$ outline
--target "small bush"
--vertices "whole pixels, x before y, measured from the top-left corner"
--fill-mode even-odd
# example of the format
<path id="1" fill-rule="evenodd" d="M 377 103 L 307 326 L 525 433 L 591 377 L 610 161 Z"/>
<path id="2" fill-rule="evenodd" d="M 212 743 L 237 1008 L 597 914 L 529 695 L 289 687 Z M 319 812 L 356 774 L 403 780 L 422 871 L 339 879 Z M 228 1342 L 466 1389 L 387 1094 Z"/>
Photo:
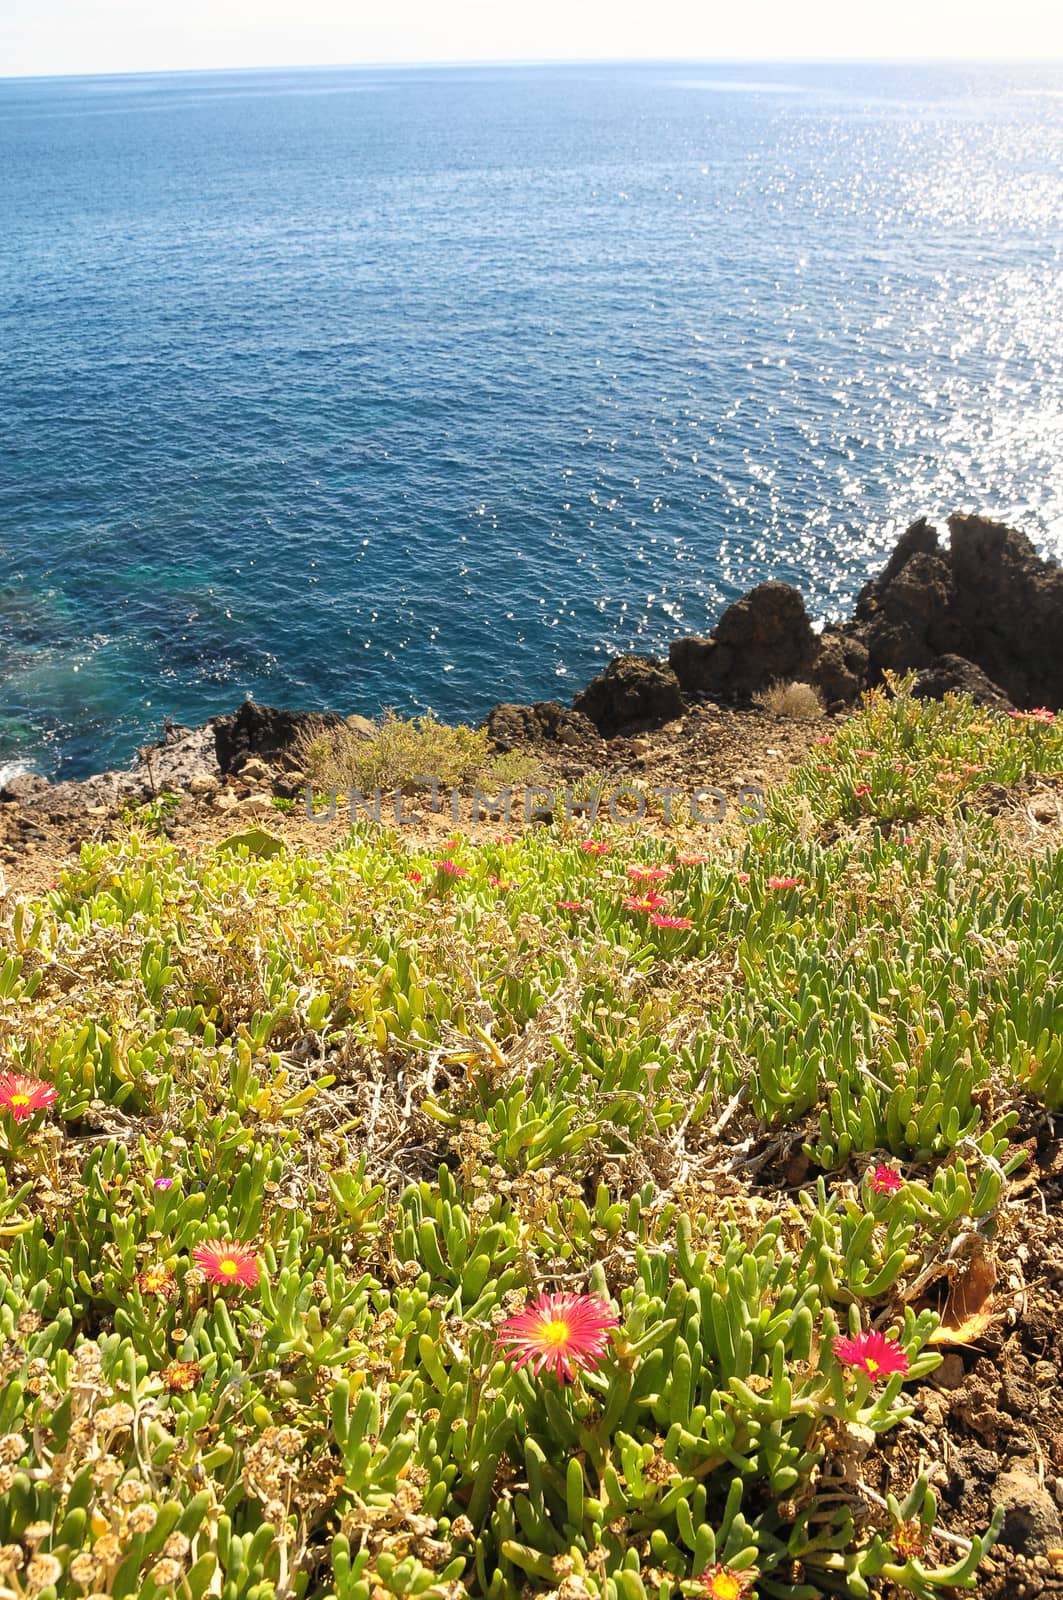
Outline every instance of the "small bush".
<path id="1" fill-rule="evenodd" d="M 803 720 L 819 719 L 825 715 L 825 707 L 819 691 L 805 681 L 775 682 L 754 697 L 755 703 L 773 714 Z"/>
<path id="2" fill-rule="evenodd" d="M 443 789 L 479 782 L 510 784 L 530 781 L 538 772 L 537 762 L 519 752 L 496 755 L 489 732 L 462 724 L 447 726 L 430 713 L 405 720 L 388 710 L 369 736 L 343 725 L 306 735 L 297 748 L 298 760 L 314 787 L 341 790 L 355 787 L 367 794 L 379 787 L 386 792 L 412 785 L 417 778 L 436 777 Z"/>

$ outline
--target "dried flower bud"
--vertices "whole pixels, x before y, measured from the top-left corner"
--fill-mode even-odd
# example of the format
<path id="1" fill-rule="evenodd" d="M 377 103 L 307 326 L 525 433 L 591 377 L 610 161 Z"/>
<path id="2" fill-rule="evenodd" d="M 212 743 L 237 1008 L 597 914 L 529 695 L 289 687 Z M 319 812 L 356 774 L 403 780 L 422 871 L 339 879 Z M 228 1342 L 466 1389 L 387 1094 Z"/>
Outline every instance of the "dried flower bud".
<path id="1" fill-rule="evenodd" d="M 119 1539 L 113 1531 L 108 1531 L 98 1537 L 93 1548 L 93 1553 L 99 1561 L 107 1565 L 113 1565 L 119 1558 L 121 1554 L 121 1545 Z"/>
<path id="2" fill-rule="evenodd" d="M 182 1560 L 187 1556 L 191 1547 L 191 1542 L 188 1536 L 178 1530 L 169 1535 L 164 1544 L 162 1553 L 166 1557 L 177 1560 Z"/>
<path id="3" fill-rule="evenodd" d="M 182 1576 L 182 1567 L 177 1561 L 164 1557 L 151 1569 L 150 1576 L 153 1582 L 161 1587 L 172 1586 L 178 1582 Z"/>
<path id="4" fill-rule="evenodd" d="M 68 1572 L 73 1581 L 81 1585 L 87 1586 L 98 1581 L 102 1569 L 100 1564 L 93 1553 L 83 1550 L 73 1557 L 69 1565 Z"/>
<path id="5" fill-rule="evenodd" d="M 22 1534 L 23 1543 L 30 1548 L 34 1549 L 49 1536 L 52 1530 L 49 1522 L 39 1521 L 27 1525 Z"/>
<path id="6" fill-rule="evenodd" d="M 0 1545 L 0 1576 L 10 1576 L 21 1570 L 25 1559 L 25 1553 L 21 1546 L 14 1544 Z"/>
<path id="7" fill-rule="evenodd" d="M 102 1430 L 113 1430 L 128 1426 L 133 1422 L 135 1415 L 133 1408 L 126 1402 L 118 1402 L 110 1406 L 102 1408 L 96 1413 L 96 1420 L 98 1427 Z"/>
<path id="8" fill-rule="evenodd" d="M 37 1592 L 56 1583 L 62 1575 L 63 1570 L 62 1563 L 53 1555 L 46 1553 L 38 1553 L 29 1561 L 24 1574 L 26 1586 L 30 1592 Z"/>
<path id="9" fill-rule="evenodd" d="M 27 1450 L 27 1444 L 24 1438 L 16 1433 L 10 1433 L 0 1437 L 0 1463 L 6 1464 L 16 1464 Z"/>
<path id="10" fill-rule="evenodd" d="M 130 1513 L 128 1519 L 128 1527 L 133 1533 L 138 1535 L 150 1532 L 155 1526 L 158 1514 L 155 1506 L 151 1504 L 142 1504 L 135 1507 Z"/>

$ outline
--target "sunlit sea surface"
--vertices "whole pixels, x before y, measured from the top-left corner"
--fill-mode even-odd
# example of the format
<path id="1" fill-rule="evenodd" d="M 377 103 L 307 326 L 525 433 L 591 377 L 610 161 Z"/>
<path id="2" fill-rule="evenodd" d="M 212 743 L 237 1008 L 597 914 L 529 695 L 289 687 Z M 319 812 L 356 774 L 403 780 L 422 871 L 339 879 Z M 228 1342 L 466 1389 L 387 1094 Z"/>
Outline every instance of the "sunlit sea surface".
<path id="1" fill-rule="evenodd" d="M 814 617 L 838 617 L 910 519 L 974 508 L 1021 525 L 1042 551 L 1063 555 L 1063 69 L 686 66 L 258 73 L 0 82 L 0 764 L 74 776 L 127 761 L 167 714 L 187 723 L 256 700 L 373 713 L 384 705 L 477 719 L 498 699 L 568 698 L 616 652 L 664 650 L 672 636 L 707 630 L 730 600 L 769 575 L 800 584 Z"/>

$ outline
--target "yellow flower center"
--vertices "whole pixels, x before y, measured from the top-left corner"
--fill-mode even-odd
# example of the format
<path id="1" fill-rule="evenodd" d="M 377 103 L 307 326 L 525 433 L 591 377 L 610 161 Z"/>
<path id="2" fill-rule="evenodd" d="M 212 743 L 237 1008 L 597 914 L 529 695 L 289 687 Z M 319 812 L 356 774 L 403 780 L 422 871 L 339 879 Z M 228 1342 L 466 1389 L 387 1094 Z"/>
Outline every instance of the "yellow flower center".
<path id="1" fill-rule="evenodd" d="M 732 1574 L 726 1573 L 721 1573 L 714 1576 L 710 1593 L 713 1600 L 741 1600 L 742 1586 L 741 1581 Z"/>
<path id="2" fill-rule="evenodd" d="M 237 1263 L 230 1258 L 219 1261 L 219 1271 L 226 1276 L 231 1277 L 237 1275 L 239 1268 Z"/>
<path id="3" fill-rule="evenodd" d="M 571 1330 L 566 1321 L 557 1319 L 545 1323 L 542 1330 L 542 1339 L 544 1343 L 555 1348 L 560 1347 L 568 1343 L 571 1336 Z"/>
<path id="4" fill-rule="evenodd" d="M 30 1103 L 30 1097 L 24 1093 L 14 1093 L 10 1098 L 10 1104 L 12 1107 L 19 1106 L 28 1106 Z"/>
<path id="5" fill-rule="evenodd" d="M 873 1357 L 865 1357 L 865 1364 L 868 1372 L 871 1374 L 877 1373 L 880 1369 L 879 1363 Z"/>

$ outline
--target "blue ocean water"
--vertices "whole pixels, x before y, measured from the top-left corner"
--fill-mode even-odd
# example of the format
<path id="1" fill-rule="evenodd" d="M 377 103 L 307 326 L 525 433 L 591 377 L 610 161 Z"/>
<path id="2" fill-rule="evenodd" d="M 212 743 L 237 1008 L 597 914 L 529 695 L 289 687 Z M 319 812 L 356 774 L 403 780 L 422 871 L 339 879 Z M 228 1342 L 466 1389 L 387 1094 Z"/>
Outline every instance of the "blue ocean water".
<path id="1" fill-rule="evenodd" d="M 1047 552 L 1063 555 L 1063 68 L 653 66 L 311 71 L 0 81 L 0 759 L 71 777 L 126 761 L 167 715 L 194 722 L 244 699 L 372 713 L 384 705 L 476 718 L 498 699 L 569 698 L 614 652 L 662 650 L 674 635 L 709 628 L 729 600 L 768 575 L 799 583 L 815 616 L 838 616 L 910 519 L 975 508 L 1017 523 Z"/>

